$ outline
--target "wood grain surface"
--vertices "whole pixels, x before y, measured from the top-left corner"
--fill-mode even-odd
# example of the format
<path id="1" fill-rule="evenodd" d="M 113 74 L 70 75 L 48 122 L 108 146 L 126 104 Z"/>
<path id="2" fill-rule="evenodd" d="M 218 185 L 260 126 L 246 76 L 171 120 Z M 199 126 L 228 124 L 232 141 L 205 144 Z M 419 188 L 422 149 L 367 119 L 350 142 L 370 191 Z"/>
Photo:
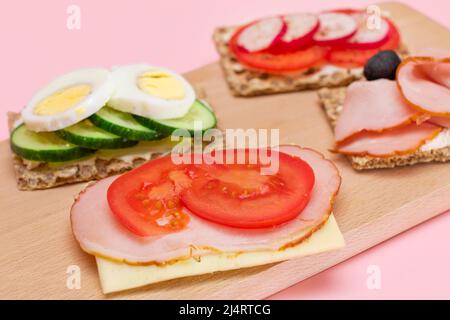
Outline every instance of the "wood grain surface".
<path id="1" fill-rule="evenodd" d="M 174 280 L 137 289 L 104 296 L 101 292 L 94 258 L 82 252 L 71 233 L 69 217 L 69 210 L 73 198 L 81 188 L 80 184 L 42 191 L 22 192 L 16 189 L 8 141 L 0 142 L 0 262 L 0 298 L 71 299 L 85 298 L 190 299 L 214 298 L 239 299 L 263 298 L 330 267 L 445 211 L 450 208 L 450 164 L 430 164 L 392 170 L 383 170 L 358 173 L 353 171 L 345 158 L 326 151 L 333 143 L 332 132 L 318 103 L 315 92 L 294 93 L 253 98 L 234 98 L 229 92 L 217 62 L 186 74 L 188 79 L 205 94 L 207 99 L 216 110 L 220 128 L 280 128 L 281 143 L 292 143 L 315 148 L 336 162 L 343 176 L 343 184 L 335 208 L 336 217 L 347 243 L 346 248 L 338 251 L 266 266 Z M 400 29 L 405 41 L 412 52 L 424 46 L 450 48 L 450 32 L 428 18 L 406 6 L 396 3 L 382 4 L 382 8 L 390 13 Z M 81 289 L 70 289 L 66 288 L 67 268 L 72 265 L 80 266 L 81 274 Z"/>

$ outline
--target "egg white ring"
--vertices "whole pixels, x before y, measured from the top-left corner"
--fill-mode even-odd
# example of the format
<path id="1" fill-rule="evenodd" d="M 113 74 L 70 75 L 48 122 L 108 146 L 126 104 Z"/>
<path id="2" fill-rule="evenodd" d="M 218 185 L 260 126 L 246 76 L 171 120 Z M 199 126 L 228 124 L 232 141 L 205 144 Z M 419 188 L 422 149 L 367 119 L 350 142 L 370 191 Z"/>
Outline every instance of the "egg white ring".
<path id="1" fill-rule="evenodd" d="M 112 77 L 115 84 L 116 89 L 112 97 L 108 102 L 108 106 L 118 110 L 153 119 L 169 119 L 183 117 L 189 110 L 196 98 L 195 92 L 189 82 L 180 75 L 168 69 L 144 64 L 138 64 L 119 67 L 115 68 L 112 73 Z M 175 99 L 165 99 L 152 95 L 141 90 L 138 85 L 138 78 L 142 73 L 154 71 L 163 72 L 169 74 L 183 85 L 185 93 L 185 97 L 179 100 Z"/>
<path id="2" fill-rule="evenodd" d="M 37 132 L 44 131 L 54 131 L 65 128 L 81 121 L 95 113 L 104 106 L 111 96 L 114 90 L 114 84 L 111 78 L 111 73 L 109 70 L 100 68 L 90 68 L 86 69 L 82 69 L 62 75 L 37 92 L 23 110 L 21 114 L 25 124 L 29 129 Z M 58 91 L 80 84 L 85 84 L 91 86 L 91 91 L 88 96 L 70 108 L 62 112 L 49 115 L 37 115 L 33 113 L 34 109 L 42 100 Z M 79 107 L 83 107 L 83 112 L 77 111 Z"/>

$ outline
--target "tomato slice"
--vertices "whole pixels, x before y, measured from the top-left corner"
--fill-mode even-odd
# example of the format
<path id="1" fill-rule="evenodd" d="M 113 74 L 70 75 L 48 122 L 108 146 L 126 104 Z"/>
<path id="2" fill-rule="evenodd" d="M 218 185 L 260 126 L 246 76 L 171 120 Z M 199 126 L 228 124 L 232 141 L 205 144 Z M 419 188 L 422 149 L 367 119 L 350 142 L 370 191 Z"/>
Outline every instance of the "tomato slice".
<path id="1" fill-rule="evenodd" d="M 307 204 L 314 184 L 314 173 L 310 166 L 302 160 L 296 157 L 270 150 L 268 155 L 273 159 L 277 159 L 278 171 L 271 175 L 261 175 L 260 170 L 264 166 L 260 161 L 250 164 L 248 160 L 251 154 L 255 154 L 256 150 L 235 150 L 236 158 L 240 152 L 247 160 L 247 164 L 227 164 L 206 166 L 202 165 L 193 166 L 189 169 L 193 177 L 191 186 L 181 193 L 182 202 L 190 211 L 203 218 L 226 226 L 241 228 L 261 228 L 272 227 L 286 222 L 298 216 Z"/>
<path id="2" fill-rule="evenodd" d="M 397 29 L 392 22 L 386 19 L 389 25 L 389 30 L 388 39 L 379 48 L 366 50 L 356 49 L 351 49 L 343 47 L 332 48 L 329 52 L 328 57 L 328 61 L 332 64 L 343 67 L 351 68 L 364 66 L 371 57 L 380 51 L 385 50 L 395 50 L 399 48 L 400 44 L 400 35 Z"/>
<path id="3" fill-rule="evenodd" d="M 118 177 L 110 186 L 107 193 L 107 198 L 110 209 L 122 224 L 132 232 L 141 236 L 149 236 L 160 235 L 181 230 L 189 223 L 189 215 L 185 212 L 179 199 L 179 192 L 184 188 L 189 185 L 190 180 L 186 174 L 186 167 L 182 165 L 174 165 L 169 155 L 155 160 L 150 161 L 140 167 Z"/>
<path id="4" fill-rule="evenodd" d="M 229 47 L 239 62 L 252 69 L 270 73 L 282 73 L 299 72 L 323 64 L 325 60 L 328 49 L 317 46 L 312 46 L 293 52 L 281 54 L 274 54 L 266 52 L 261 52 L 251 53 L 241 49 L 237 42 L 237 40 L 243 28 L 241 28 L 233 35 L 229 42 Z"/>
<path id="5" fill-rule="evenodd" d="M 301 159 L 267 149 L 267 157 L 273 161 L 269 164 L 261 162 L 260 153 L 257 149 L 247 150 L 227 150 L 233 154 L 235 159 L 242 159 L 238 164 L 209 164 L 215 153 L 194 156 L 204 159 L 201 164 L 174 164 L 170 155 L 151 161 L 117 178 L 110 186 L 107 192 L 107 198 L 110 209 L 122 225 L 139 236 L 158 236 L 182 230 L 189 224 L 190 218 L 186 208 L 199 217 L 224 225 L 240 228 L 259 228 L 272 227 L 290 220 L 299 215 L 308 202 L 314 183 L 314 173 L 310 166 Z M 270 168 L 279 169 L 270 175 L 262 175 L 260 170 Z M 223 153 L 222 159 L 227 159 Z"/>

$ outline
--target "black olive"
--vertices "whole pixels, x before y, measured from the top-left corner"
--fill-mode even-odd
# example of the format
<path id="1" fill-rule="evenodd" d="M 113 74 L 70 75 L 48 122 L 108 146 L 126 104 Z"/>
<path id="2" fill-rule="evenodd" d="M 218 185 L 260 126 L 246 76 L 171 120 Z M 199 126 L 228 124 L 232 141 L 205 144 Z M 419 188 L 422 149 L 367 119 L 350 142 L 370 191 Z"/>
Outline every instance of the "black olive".
<path id="1" fill-rule="evenodd" d="M 397 67 L 401 62 L 400 58 L 395 51 L 389 50 L 381 51 L 369 59 L 364 68 L 364 75 L 366 79 L 370 81 L 380 79 L 386 79 L 395 80 Z"/>

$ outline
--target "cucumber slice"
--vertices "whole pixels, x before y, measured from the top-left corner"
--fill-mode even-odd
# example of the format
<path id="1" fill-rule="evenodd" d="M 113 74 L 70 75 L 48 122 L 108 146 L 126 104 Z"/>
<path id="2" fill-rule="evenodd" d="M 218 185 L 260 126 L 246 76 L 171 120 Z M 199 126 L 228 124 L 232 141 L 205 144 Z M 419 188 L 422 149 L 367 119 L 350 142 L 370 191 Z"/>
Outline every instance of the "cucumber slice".
<path id="1" fill-rule="evenodd" d="M 191 107 L 186 115 L 181 118 L 169 119 L 161 120 L 157 120 L 135 115 L 132 116 L 140 123 L 148 128 L 162 133 L 165 135 L 170 135 L 174 130 L 179 129 L 187 129 L 192 135 L 194 132 L 194 121 L 201 121 L 202 125 L 202 133 L 208 129 L 215 127 L 216 123 L 216 118 L 212 110 L 203 102 L 199 100 L 196 100 Z"/>
<path id="2" fill-rule="evenodd" d="M 104 130 L 95 126 L 88 120 L 83 120 L 83 121 L 64 129 L 55 132 L 58 136 L 67 141 L 82 147 L 93 149 L 113 149 L 130 147 L 135 145 L 139 142 L 135 141 L 129 140 Z"/>
<path id="3" fill-rule="evenodd" d="M 83 148 L 68 142 L 58 137 L 55 133 L 49 132 L 39 132 L 39 133 L 28 130 L 24 124 L 19 126 L 12 132 L 10 142 L 12 150 L 18 155 L 25 159 L 36 161 L 49 162 L 61 162 L 79 159 L 92 154 L 96 151 L 94 150 Z"/>
<path id="4" fill-rule="evenodd" d="M 106 106 L 101 109 L 90 117 L 91 122 L 96 126 L 106 131 L 130 140 L 156 140 L 162 138 L 161 134 L 142 125 L 135 120 L 131 114 L 119 111 Z"/>

